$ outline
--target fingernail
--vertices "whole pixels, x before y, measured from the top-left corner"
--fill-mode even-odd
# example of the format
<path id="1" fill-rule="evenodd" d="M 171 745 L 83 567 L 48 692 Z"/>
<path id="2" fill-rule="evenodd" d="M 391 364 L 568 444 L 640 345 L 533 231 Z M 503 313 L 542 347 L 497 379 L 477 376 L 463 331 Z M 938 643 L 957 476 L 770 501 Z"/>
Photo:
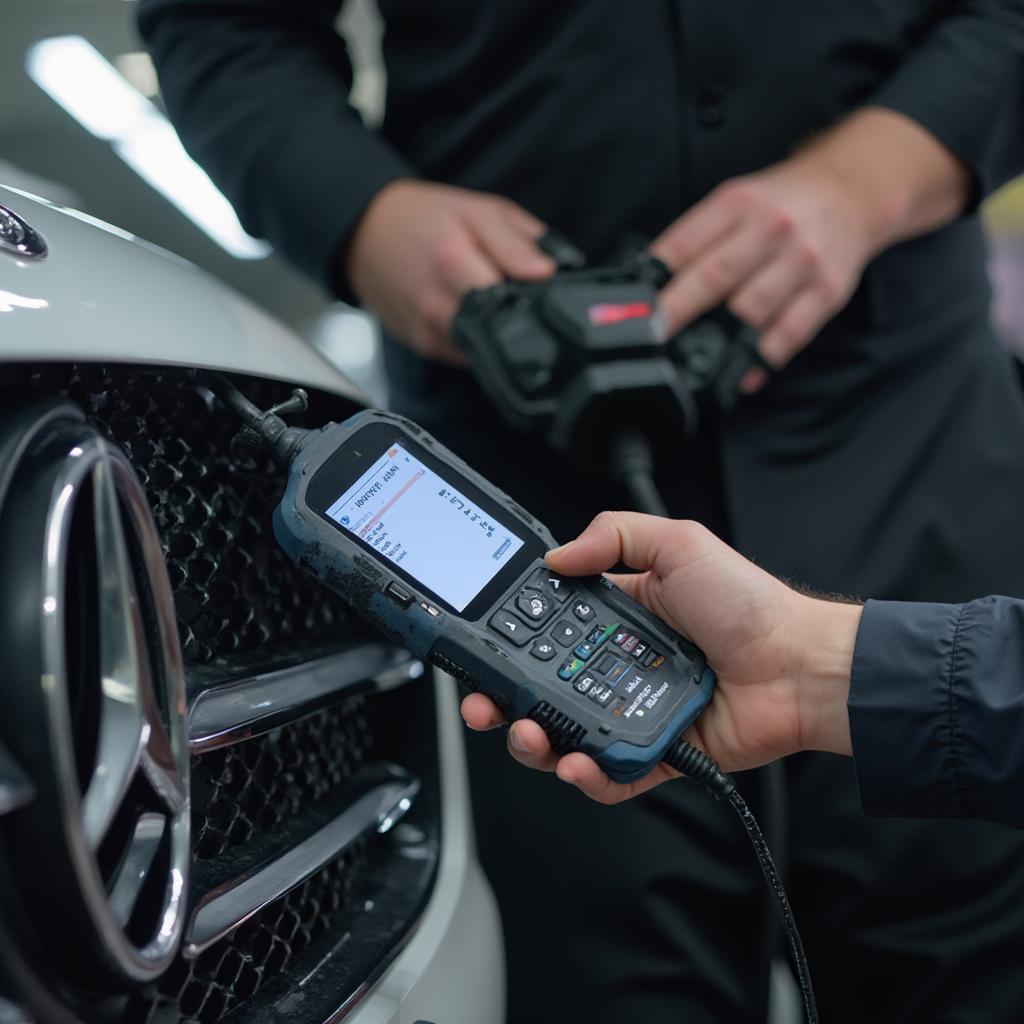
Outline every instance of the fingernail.
<path id="1" fill-rule="evenodd" d="M 509 736 L 510 746 L 519 753 L 526 754 L 530 752 L 521 739 L 514 725 L 510 729 Z"/>
<path id="2" fill-rule="evenodd" d="M 739 389 L 742 394 L 748 395 L 754 393 L 761 387 L 765 380 L 765 374 L 760 370 L 755 368 L 750 370 L 742 377 L 739 385 Z"/>
<path id="3" fill-rule="evenodd" d="M 545 558 L 558 555 L 565 551 L 573 542 L 569 542 L 551 549 L 546 553 Z"/>

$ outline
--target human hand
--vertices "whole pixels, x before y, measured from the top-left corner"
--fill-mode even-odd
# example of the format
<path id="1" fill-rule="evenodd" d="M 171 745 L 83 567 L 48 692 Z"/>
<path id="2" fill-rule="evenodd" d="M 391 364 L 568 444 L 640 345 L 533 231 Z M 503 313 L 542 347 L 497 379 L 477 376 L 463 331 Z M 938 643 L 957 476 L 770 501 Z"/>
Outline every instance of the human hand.
<path id="1" fill-rule="evenodd" d="M 954 153 L 915 120 L 886 108 L 866 107 L 855 111 L 790 158 L 765 170 L 725 182 L 666 229 L 651 247 L 675 274 L 660 296 L 672 332 L 725 300 L 731 312 L 761 332 L 760 351 L 770 365 L 781 368 L 812 339 L 824 323 L 846 304 L 869 260 L 890 245 L 940 227 L 960 214 L 972 190 L 972 173 Z M 756 391 L 766 379 L 763 369 L 753 368 L 740 383 L 744 392 Z"/>
<path id="2" fill-rule="evenodd" d="M 749 769 L 802 749 L 825 749 L 849 753 L 850 741 L 846 702 L 860 607 L 813 599 L 798 593 L 742 557 L 698 524 L 630 513 L 603 513 L 574 541 L 548 554 L 549 566 L 569 576 L 595 573 L 621 562 L 642 572 L 611 577 L 617 585 L 703 649 L 718 679 L 711 703 L 686 733 L 687 740 L 714 758 L 727 771 Z M 678 774 L 664 765 L 658 765 L 644 779 L 624 785 L 610 781 L 592 759 L 579 752 L 556 758 L 540 725 L 530 720 L 517 721 L 509 731 L 510 754 L 529 767 L 551 771 L 603 803 L 614 803 L 636 795 Z M 472 729 L 489 729 L 503 723 L 497 707 L 482 694 L 470 694 L 462 703 L 463 716 Z"/>
<path id="3" fill-rule="evenodd" d="M 734 315 L 760 332 L 759 351 L 769 365 L 780 369 L 812 339 L 824 323 L 846 304 L 874 251 L 857 194 L 827 162 L 801 155 L 758 173 L 726 181 L 669 226 L 650 248 L 675 274 L 660 295 L 661 306 L 671 333 L 723 302 Z M 753 367 L 744 377 L 739 388 L 746 394 L 756 390 L 767 380 L 765 370 Z"/>
<path id="4" fill-rule="evenodd" d="M 541 221 L 510 200 L 498 196 L 417 180 L 399 180 L 388 185 L 375 196 L 358 224 L 346 254 L 348 278 L 361 302 L 375 312 L 388 330 L 424 357 L 463 366 L 466 358 L 454 347 L 450 335 L 451 322 L 464 295 L 470 290 L 495 284 L 506 278 L 540 280 L 554 273 L 555 262 L 535 246 L 546 227 Z"/>

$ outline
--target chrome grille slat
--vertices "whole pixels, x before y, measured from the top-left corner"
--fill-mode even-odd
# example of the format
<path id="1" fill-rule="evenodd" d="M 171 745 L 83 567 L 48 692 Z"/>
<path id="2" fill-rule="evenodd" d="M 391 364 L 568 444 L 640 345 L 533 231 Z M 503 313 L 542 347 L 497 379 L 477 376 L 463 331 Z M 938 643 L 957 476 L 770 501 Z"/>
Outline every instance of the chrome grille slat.
<path id="1" fill-rule="evenodd" d="M 299 665 L 269 670 L 242 680 L 203 689 L 191 703 L 188 718 L 189 740 L 193 754 L 204 753 L 260 735 L 298 720 L 321 707 L 360 694 L 379 693 L 420 677 L 424 671 L 422 663 L 407 653 L 397 650 L 391 645 L 369 641 L 358 643 L 324 657 Z"/>
<path id="2" fill-rule="evenodd" d="M 269 904 L 285 895 L 342 854 L 358 839 L 374 831 L 385 832 L 407 812 L 419 788 L 418 780 L 403 778 L 378 784 L 362 795 L 332 821 L 304 839 L 276 859 L 220 886 L 199 899 L 186 930 L 184 956 L 194 958 Z"/>

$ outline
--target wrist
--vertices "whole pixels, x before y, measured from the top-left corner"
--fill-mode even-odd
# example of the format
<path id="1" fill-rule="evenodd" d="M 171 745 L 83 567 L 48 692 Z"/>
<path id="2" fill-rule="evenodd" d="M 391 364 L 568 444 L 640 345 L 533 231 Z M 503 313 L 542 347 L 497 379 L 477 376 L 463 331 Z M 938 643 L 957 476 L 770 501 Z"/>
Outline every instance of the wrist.
<path id="1" fill-rule="evenodd" d="M 852 752 L 847 704 L 857 635 L 863 609 L 861 605 L 817 599 L 794 593 L 792 644 L 794 649 L 795 683 L 801 749 L 825 751 L 848 755 Z"/>
<path id="2" fill-rule="evenodd" d="M 845 122 L 812 144 L 795 158 L 798 162 L 805 163 L 827 190 L 832 208 L 842 212 L 846 223 L 845 227 L 854 239 L 859 239 L 863 261 L 867 262 L 901 237 L 911 204 L 906 182 L 889 174 L 880 166 L 876 147 L 869 143 L 869 134 L 860 123 Z"/>
<path id="3" fill-rule="evenodd" d="M 362 269 L 367 262 L 368 248 L 372 249 L 378 233 L 390 234 L 392 230 L 389 222 L 388 209 L 396 202 L 401 203 L 404 195 L 410 191 L 414 192 L 423 183 L 413 178 L 397 178 L 388 182 L 373 195 L 357 221 L 342 254 L 342 268 L 352 290 L 361 301 L 365 300 L 364 290 L 361 283 Z"/>
<path id="4" fill-rule="evenodd" d="M 928 130 L 904 114 L 882 107 L 865 107 L 857 110 L 814 141 L 795 158 L 809 158 L 847 194 L 865 235 L 871 257 L 898 242 L 940 227 L 959 216 L 970 198 L 974 179 L 966 165 Z"/>

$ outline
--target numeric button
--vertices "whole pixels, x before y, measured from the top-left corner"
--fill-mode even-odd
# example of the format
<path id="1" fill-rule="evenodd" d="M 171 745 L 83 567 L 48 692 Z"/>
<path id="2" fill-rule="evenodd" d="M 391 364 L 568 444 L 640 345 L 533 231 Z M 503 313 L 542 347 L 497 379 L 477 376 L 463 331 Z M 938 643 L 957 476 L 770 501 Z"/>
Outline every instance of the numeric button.
<path id="1" fill-rule="evenodd" d="M 584 600 L 577 600 L 572 607 L 573 614 L 581 623 L 587 623 L 595 618 L 595 612 L 593 606 L 588 602 Z"/>
<path id="2" fill-rule="evenodd" d="M 592 675 L 584 674 L 579 677 L 573 684 L 575 689 L 579 692 L 584 694 L 588 693 L 595 683 L 595 679 Z"/>
<path id="3" fill-rule="evenodd" d="M 489 621 L 489 625 L 514 645 L 521 648 L 530 640 L 532 635 L 530 629 L 513 615 L 503 609 L 495 613 Z"/>
<path id="4" fill-rule="evenodd" d="M 557 649 L 551 640 L 544 638 L 539 638 L 533 644 L 530 649 L 530 654 L 542 661 L 548 661 L 554 658 Z"/>
<path id="5" fill-rule="evenodd" d="M 582 634 L 582 630 L 570 621 L 565 619 L 557 622 L 552 631 L 552 635 L 558 644 L 564 647 L 569 647 L 574 646 Z"/>

